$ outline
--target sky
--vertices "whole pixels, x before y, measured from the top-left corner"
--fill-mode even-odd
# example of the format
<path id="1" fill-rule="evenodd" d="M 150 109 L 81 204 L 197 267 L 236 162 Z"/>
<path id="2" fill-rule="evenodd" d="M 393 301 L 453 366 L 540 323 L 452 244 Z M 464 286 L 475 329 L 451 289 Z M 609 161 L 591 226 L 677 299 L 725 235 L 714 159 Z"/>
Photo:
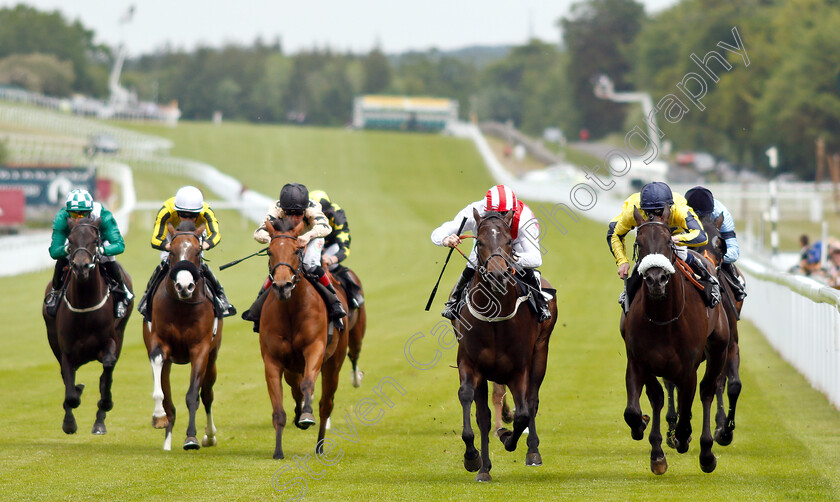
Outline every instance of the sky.
<path id="1" fill-rule="evenodd" d="M 522 44 L 532 36 L 547 41 L 559 41 L 559 32 L 554 21 L 567 14 L 574 0 L 426 0 L 408 2 L 401 0 L 120 0 L 0 0 L 0 7 L 11 7 L 21 2 L 43 11 L 60 10 L 69 21 L 79 20 L 96 34 L 95 42 L 115 47 L 124 42 L 129 57 L 150 53 L 170 43 L 173 48 L 191 50 L 198 45 L 217 47 L 230 42 L 249 45 L 260 35 L 267 44 L 279 36 L 285 53 L 294 53 L 304 49 L 328 47 L 341 52 L 368 53 L 376 44 L 387 53 L 399 53 L 410 49 L 425 50 L 434 47 L 445 50 L 474 45 Z M 655 12 L 675 4 L 679 0 L 642 0 L 648 13 Z M 120 24 L 120 20 L 131 5 L 135 5 L 134 15 L 130 22 Z"/>

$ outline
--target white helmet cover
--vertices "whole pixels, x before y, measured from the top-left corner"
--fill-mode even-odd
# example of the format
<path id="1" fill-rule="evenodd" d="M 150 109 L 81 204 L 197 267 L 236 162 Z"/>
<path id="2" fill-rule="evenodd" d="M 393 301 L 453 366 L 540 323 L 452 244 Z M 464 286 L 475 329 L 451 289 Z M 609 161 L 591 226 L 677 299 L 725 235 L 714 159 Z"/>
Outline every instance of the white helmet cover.
<path id="1" fill-rule="evenodd" d="M 203 196 L 200 190 L 193 186 L 184 186 L 177 191 L 174 202 L 176 211 L 180 211 L 197 213 L 202 210 L 204 202 Z"/>

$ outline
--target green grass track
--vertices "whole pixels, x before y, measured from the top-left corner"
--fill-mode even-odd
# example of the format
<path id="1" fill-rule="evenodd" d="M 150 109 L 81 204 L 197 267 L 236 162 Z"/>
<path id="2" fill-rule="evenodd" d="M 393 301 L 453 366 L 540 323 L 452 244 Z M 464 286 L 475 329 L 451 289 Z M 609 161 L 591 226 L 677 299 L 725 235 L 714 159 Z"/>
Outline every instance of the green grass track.
<path id="1" fill-rule="evenodd" d="M 219 446 L 186 453 L 181 447 L 187 423 L 187 366 L 173 368 L 174 401 L 178 412 L 171 453 L 162 451 L 163 432 L 151 428 L 152 378 L 136 311 L 130 320 L 113 387 L 115 405 L 107 419 L 108 435 L 91 436 L 101 365 L 83 366 L 76 381 L 88 384 L 76 413 L 80 432 L 69 437 L 61 431 L 63 389 L 58 366 L 47 344 L 40 306 L 49 271 L 0 279 L 0 399 L 0 497 L 4 500 L 287 500 L 305 486 L 307 500 L 757 500 L 840 500 L 840 414 L 777 355 L 749 323 L 742 323 L 741 342 L 743 387 L 733 445 L 713 448 L 719 459 L 715 473 L 703 474 L 698 464 L 700 409 L 696 399 L 693 442 L 684 456 L 667 449 L 669 471 L 656 477 L 649 470 L 649 442 L 633 442 L 623 419 L 625 354 L 618 328 L 620 282 L 604 240 L 605 226 L 584 220 L 569 225 L 565 236 L 552 227 L 545 230 L 543 274 L 557 287 L 560 318 L 553 335 L 538 421 L 544 466 L 526 469 L 524 440 L 516 452 L 508 454 L 497 440 L 491 441 L 492 483 L 479 485 L 462 466 L 463 450 L 455 349 L 442 350 L 439 362 L 422 371 L 409 364 L 404 353 L 406 342 L 417 333 L 426 334 L 413 347 L 415 360 L 432 361 L 438 346 L 433 334 L 445 296 L 463 266 L 463 258 L 454 254 L 431 312 L 422 310 L 447 253 L 429 242 L 431 230 L 493 185 L 471 143 L 434 135 L 363 132 L 329 129 L 183 123 L 175 129 L 144 127 L 142 131 L 174 139 L 173 155 L 205 161 L 267 195 L 276 196 L 283 184 L 294 180 L 326 191 L 347 210 L 352 232 L 352 254 L 346 263 L 357 271 L 366 288 L 369 323 L 360 365 L 366 373 L 362 388 L 351 388 L 349 362 L 343 369 L 330 433 L 341 456 L 326 466 L 313 456 L 317 430 L 301 431 L 290 425 L 284 436 L 285 460 L 272 460 L 274 433 L 257 337 L 239 316 L 225 319 L 214 406 Z M 154 213 L 135 212 L 122 261 L 132 276 L 139 297 L 159 257 L 148 245 Z M 220 211 L 222 244 L 207 254 L 213 268 L 259 249 L 251 236 L 253 225 L 231 211 Z M 217 274 L 240 312 L 249 307 L 266 272 L 266 259 L 260 256 Z M 140 200 L 158 199 L 175 192 L 180 181 L 146 177 L 138 186 Z M 380 413 L 378 422 L 364 425 L 355 410 L 372 402 Z M 373 391 L 378 382 L 390 377 L 403 391 L 384 385 L 384 396 Z M 203 431 L 205 417 L 199 412 L 196 425 Z M 293 411 L 286 388 L 286 411 Z"/>

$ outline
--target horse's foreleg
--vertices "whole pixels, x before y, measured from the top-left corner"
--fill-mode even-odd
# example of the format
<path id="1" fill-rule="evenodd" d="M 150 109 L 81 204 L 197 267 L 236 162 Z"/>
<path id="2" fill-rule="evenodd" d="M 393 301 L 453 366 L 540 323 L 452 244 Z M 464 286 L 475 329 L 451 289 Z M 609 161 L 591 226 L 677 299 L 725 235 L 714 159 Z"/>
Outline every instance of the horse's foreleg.
<path id="1" fill-rule="evenodd" d="M 303 396 L 303 401 L 301 404 L 301 414 L 297 425 L 302 428 L 306 428 L 316 423 L 312 407 L 312 399 L 314 392 L 314 385 L 320 373 L 324 355 L 324 350 L 317 344 L 312 344 L 303 351 L 305 362 L 305 367 L 303 377 L 300 384 L 300 389 Z"/>
<path id="2" fill-rule="evenodd" d="M 667 462 L 662 447 L 662 440 L 660 418 L 661 420 L 661 411 L 664 405 L 664 396 L 662 388 L 657 378 L 650 374 L 645 385 L 646 392 L 652 408 L 652 416 L 653 420 L 649 436 L 649 441 L 651 445 L 651 469 L 653 473 L 658 475 L 666 473 L 667 468 Z"/>
<path id="3" fill-rule="evenodd" d="M 513 431 L 503 431 L 499 436 L 501 442 L 505 445 L 505 449 L 510 452 L 515 451 L 520 437 L 530 422 L 530 409 L 527 400 L 528 393 L 529 373 L 523 370 L 515 379 L 510 387 L 515 409 L 514 416 Z"/>
<path id="4" fill-rule="evenodd" d="M 176 417 L 176 412 L 172 398 L 171 385 L 170 378 L 172 363 L 165 355 L 161 372 L 161 384 L 163 396 L 163 401 L 162 403 L 165 414 L 165 437 L 163 449 L 167 451 L 171 451 L 172 430 L 173 430 Z"/>
<path id="5" fill-rule="evenodd" d="M 535 419 L 537 415 L 539 406 L 539 391 L 547 369 L 548 346 L 549 336 L 542 336 L 537 339 L 531 366 L 529 387 L 527 396 L 527 400 L 530 411 L 529 433 L 527 441 L 528 449 L 526 456 L 526 466 L 538 466 L 542 465 L 541 455 L 538 449 L 540 442 L 537 432 Z"/>
<path id="6" fill-rule="evenodd" d="M 699 460 L 702 471 L 708 473 L 713 472 L 716 467 L 716 459 L 712 451 L 712 447 L 714 442 L 710 427 L 711 415 L 711 405 L 719 378 L 727 359 L 729 342 L 729 333 L 728 324 L 721 308 L 722 321 L 718 323 L 718 328 L 708 337 L 706 345 L 706 368 L 705 373 L 700 383 L 700 396 L 703 409 L 703 428 L 700 440 L 701 451 Z"/>
<path id="7" fill-rule="evenodd" d="M 666 438 L 667 445 L 671 448 L 676 448 L 674 440 L 678 415 L 676 410 L 674 394 L 675 390 L 675 384 L 667 379 L 664 379 L 665 387 L 667 391 L 667 406 L 666 421 L 668 425 L 668 430 Z"/>
<path id="8" fill-rule="evenodd" d="M 295 426 L 303 430 L 308 429 L 309 425 L 303 426 L 299 422 L 301 414 L 301 409 L 303 401 L 303 395 L 300 389 L 300 385 L 302 380 L 302 375 L 286 370 L 284 373 L 285 382 L 289 385 L 295 405 L 293 422 Z"/>
<path id="9" fill-rule="evenodd" d="M 216 352 L 212 351 L 209 359 L 207 368 L 201 390 L 201 399 L 205 409 L 207 421 L 205 431 L 205 435 L 202 440 L 201 445 L 205 447 L 216 446 L 217 442 L 216 435 L 216 429 L 213 418 L 212 409 L 212 405 L 214 397 L 213 386 L 216 380 Z"/>
<path id="10" fill-rule="evenodd" d="M 643 371 L 633 360 L 628 357 L 625 380 L 626 384 L 627 403 L 624 413 L 624 417 L 625 421 L 631 430 L 631 437 L 637 441 L 643 439 L 644 435 L 644 431 L 650 419 L 648 416 L 642 414 L 639 400 L 645 379 Z"/>
<path id="11" fill-rule="evenodd" d="M 742 385 L 739 373 L 740 359 L 738 342 L 730 344 L 729 352 L 725 366 L 722 373 L 726 375 L 727 381 L 727 392 L 729 404 L 729 411 L 722 428 L 715 433 L 715 439 L 720 445 L 725 446 L 731 444 L 735 427 L 735 417 L 737 401 L 740 394 Z"/>
<path id="12" fill-rule="evenodd" d="M 100 357 L 103 367 L 103 372 L 100 378 L 100 399 L 97 404 L 98 409 L 92 431 L 93 434 L 101 435 L 107 432 L 104 421 L 106 417 L 106 413 L 113 408 L 113 403 L 111 390 L 113 379 L 113 373 L 117 360 L 116 349 L 116 345 L 113 339 L 110 338 L 106 352 Z"/>
<path id="13" fill-rule="evenodd" d="M 475 377 L 470 370 L 461 366 L 459 374 L 461 382 L 458 393 L 459 400 L 462 406 L 462 416 L 463 422 L 462 439 L 465 444 L 464 467 L 470 472 L 478 471 L 481 466 L 481 460 L 479 454 L 474 445 L 474 434 L 471 423 L 471 414 L 470 412 L 475 395 Z"/>
<path id="14" fill-rule="evenodd" d="M 150 362 L 153 374 L 153 392 L 152 396 L 155 403 L 152 420 L 152 426 L 155 428 L 164 428 L 168 426 L 167 414 L 164 408 L 163 402 L 165 397 L 162 385 L 162 374 L 164 363 L 164 356 L 161 348 L 157 346 L 150 351 Z"/>
<path id="15" fill-rule="evenodd" d="M 63 403 L 63 407 L 65 411 L 65 415 L 62 426 L 63 431 L 67 434 L 74 434 L 77 430 L 77 425 L 72 410 L 80 405 L 80 397 L 84 388 L 83 384 L 75 385 L 75 379 L 76 369 L 70 361 L 66 354 L 62 354 L 61 365 L 60 363 L 62 376 L 65 386 L 65 397 Z"/>
<path id="16" fill-rule="evenodd" d="M 691 423 L 693 402 L 696 392 L 697 380 L 695 371 L 689 371 L 685 379 L 680 382 L 675 382 L 678 393 L 678 418 L 674 436 L 674 444 L 678 453 L 684 453 L 688 450 L 691 439 L 692 428 Z M 713 395 L 714 388 L 712 386 L 711 390 Z"/>
<path id="17" fill-rule="evenodd" d="M 186 450 L 196 450 L 201 447 L 196 437 L 197 431 L 195 423 L 195 418 L 199 403 L 199 398 L 206 370 L 209 355 L 206 350 L 201 352 L 191 354 L 191 367 L 190 384 L 185 399 L 189 415 L 188 425 L 186 433 L 186 438 L 183 447 Z"/>
<path id="18" fill-rule="evenodd" d="M 492 466 L 489 454 L 489 435 L 491 424 L 490 410 L 488 406 L 488 395 L 487 380 L 482 379 L 476 389 L 475 399 L 476 415 L 476 419 L 480 435 L 481 466 L 475 481 L 484 482 L 491 481 L 490 470 Z"/>
<path id="19" fill-rule="evenodd" d="M 284 457 L 282 446 L 282 436 L 283 430 L 286 424 L 286 414 L 283 408 L 282 397 L 282 389 L 283 367 L 278 363 L 269 355 L 263 354 L 265 370 L 265 375 L 268 391 L 272 406 L 272 420 L 276 433 L 275 450 L 273 456 L 274 459 L 283 459 Z"/>
<path id="20" fill-rule="evenodd" d="M 334 406 L 334 396 L 338 386 L 340 374 L 340 368 L 344 358 L 337 352 L 329 360 L 325 362 L 322 368 L 321 381 L 322 385 L 321 396 L 319 402 L 319 416 L 320 420 L 318 438 L 316 445 L 316 454 L 321 455 L 323 452 L 323 442 L 325 435 L 327 423 Z"/>

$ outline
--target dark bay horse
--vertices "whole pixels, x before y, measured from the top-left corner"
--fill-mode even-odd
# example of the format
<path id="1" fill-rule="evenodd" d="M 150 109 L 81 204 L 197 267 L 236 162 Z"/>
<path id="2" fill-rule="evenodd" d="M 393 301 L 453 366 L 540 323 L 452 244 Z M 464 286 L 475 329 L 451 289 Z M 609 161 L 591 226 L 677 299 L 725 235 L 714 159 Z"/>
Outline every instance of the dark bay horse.
<path id="1" fill-rule="evenodd" d="M 349 311 L 346 295 L 337 281 L 333 281 L 338 297 L 349 314 L 343 329 L 328 333 L 328 317 L 324 301 L 308 280 L 301 280 L 303 275 L 302 256 L 305 247 L 297 240 L 303 228 L 303 222 L 295 226 L 291 220 L 279 219 L 266 222 L 266 228 L 271 238 L 268 251 L 271 286 L 272 290 L 263 305 L 260 317 L 260 346 L 265 368 L 265 376 L 272 407 L 272 419 L 276 434 L 274 459 L 283 459 L 282 436 L 286 423 L 286 415 L 283 405 L 283 378 L 290 387 L 295 403 L 294 425 L 303 430 L 316 423 L 312 407 L 312 401 L 316 379 L 321 375 L 321 395 L 319 403 L 319 429 L 316 453 L 322 453 L 327 420 L 332 412 L 341 369 L 348 347 L 348 331 L 352 331 L 360 318 L 360 309 Z"/>
<path id="2" fill-rule="evenodd" d="M 741 391 L 742 385 L 739 374 L 740 358 L 738 330 L 737 322 L 740 316 L 743 301 L 736 301 L 733 290 L 722 270 L 723 257 L 726 252 L 726 244 L 720 231 L 723 221 L 723 214 L 713 221 L 710 214 L 699 218 L 709 239 L 707 244 L 695 249 L 709 259 L 715 267 L 721 287 L 722 304 L 727 315 L 730 335 L 726 362 L 717 385 L 716 393 L 717 399 L 716 426 L 713 437 L 717 443 L 723 446 L 731 444 L 735 427 L 735 417 L 737 401 Z M 674 405 L 674 386 L 666 381 L 668 392 L 668 409 L 666 417 L 669 427 L 668 444 L 673 447 L 672 435 L 676 425 L 677 412 Z M 729 405 L 728 415 L 724 409 L 724 388 L 726 388 Z M 743 274 L 738 273 L 743 279 Z"/>
<path id="3" fill-rule="evenodd" d="M 143 335 L 152 368 L 154 381 L 153 396 L 155 403 L 152 421 L 153 428 L 165 428 L 164 450 L 170 450 L 172 430 L 175 420 L 175 408 L 171 398 L 170 374 L 171 364 L 191 364 L 190 382 L 186 397 L 189 419 L 183 448 L 187 450 L 200 449 L 196 436 L 195 416 L 199 403 L 199 395 L 204 405 L 207 421 L 201 446 L 215 446 L 217 442 L 212 412 L 213 388 L 216 378 L 216 361 L 221 342 L 223 321 L 215 316 L 212 300 L 205 291 L 205 282 L 200 273 L 204 225 L 196 228 L 192 222 L 184 221 L 175 229 L 171 223 L 167 224 L 169 243 L 169 275 L 156 292 L 152 305 L 151 322 L 143 324 Z"/>
<path id="4" fill-rule="evenodd" d="M 532 310 L 526 305 L 519 308 L 527 294 L 520 293 L 514 276 L 516 269 L 511 259 L 513 255 L 510 225 L 513 213 L 487 212 L 483 218 L 474 210 L 476 225 L 477 272 L 467 289 L 467 301 L 453 323 L 459 342 L 457 358 L 460 379 L 459 398 L 463 411 L 463 427 L 462 438 L 465 444 L 464 465 L 469 472 L 478 471 L 476 481 L 490 481 L 489 435 L 491 420 L 488 404 L 488 380 L 510 388 L 515 408 L 513 431 L 502 429 L 497 433 L 507 451 L 514 451 L 525 428 L 530 428 L 527 443 L 526 465 L 533 466 L 542 464 L 535 421 L 539 403 L 539 389 L 545 375 L 547 360 L 549 339 L 557 318 L 556 298 L 548 303 L 553 318 L 540 324 Z M 481 453 L 474 447 L 474 434 L 470 421 L 472 402 L 476 404 L 476 419 L 481 436 Z M 549 288 L 550 284 L 542 279 L 543 288 Z"/>
<path id="5" fill-rule="evenodd" d="M 103 372 L 100 378 L 100 398 L 95 422 L 92 430 L 92 434 L 106 434 L 105 422 L 106 414 L 113 406 L 111 391 L 113 372 L 121 351 L 125 328 L 133 305 L 128 305 L 128 313 L 121 319 L 114 319 L 114 300 L 100 271 L 100 257 L 98 249 L 100 245 L 99 219 L 84 218 L 77 220 L 69 220 L 68 251 L 70 274 L 63 300 L 58 306 L 55 317 L 49 316 L 44 305 L 42 312 L 46 325 L 49 344 L 60 365 L 65 388 L 64 408 L 65 414 L 62 428 L 66 434 L 74 434 L 78 429 L 72 410 L 80 405 L 80 399 L 84 384 L 75 384 L 76 371 L 83 365 L 95 360 L 103 364 Z M 120 267 L 127 286 L 132 288 L 131 277 Z"/>
<path id="6" fill-rule="evenodd" d="M 641 291 L 634 298 L 626 317 L 622 319 L 621 334 L 625 341 L 627 357 L 626 381 L 627 401 L 624 417 L 634 440 L 641 440 L 651 417 L 642 414 L 639 399 L 644 385 L 652 409 L 653 421 L 649 437 L 651 447 L 651 470 L 656 474 L 663 474 L 667 469 L 667 462 L 661 445 L 660 416 L 664 401 L 664 394 L 658 376 L 674 383 L 679 391 L 679 414 L 674 440 L 678 453 L 686 453 L 691 439 L 691 409 L 697 386 L 697 369 L 705 356 L 706 370 L 699 386 L 703 411 L 700 460 L 701 469 L 708 474 L 716 468 L 716 459 L 712 451 L 713 440 L 710 428 L 710 410 L 718 378 L 725 362 L 729 338 L 728 320 L 721 304 L 708 310 L 700 293 L 677 268 L 675 247 L 671 239 L 671 231 L 668 225 L 670 211 L 667 207 L 661 216 L 644 220 L 638 210 L 634 210 L 637 229 L 636 241 L 639 261 L 638 270 L 643 280 Z"/>

